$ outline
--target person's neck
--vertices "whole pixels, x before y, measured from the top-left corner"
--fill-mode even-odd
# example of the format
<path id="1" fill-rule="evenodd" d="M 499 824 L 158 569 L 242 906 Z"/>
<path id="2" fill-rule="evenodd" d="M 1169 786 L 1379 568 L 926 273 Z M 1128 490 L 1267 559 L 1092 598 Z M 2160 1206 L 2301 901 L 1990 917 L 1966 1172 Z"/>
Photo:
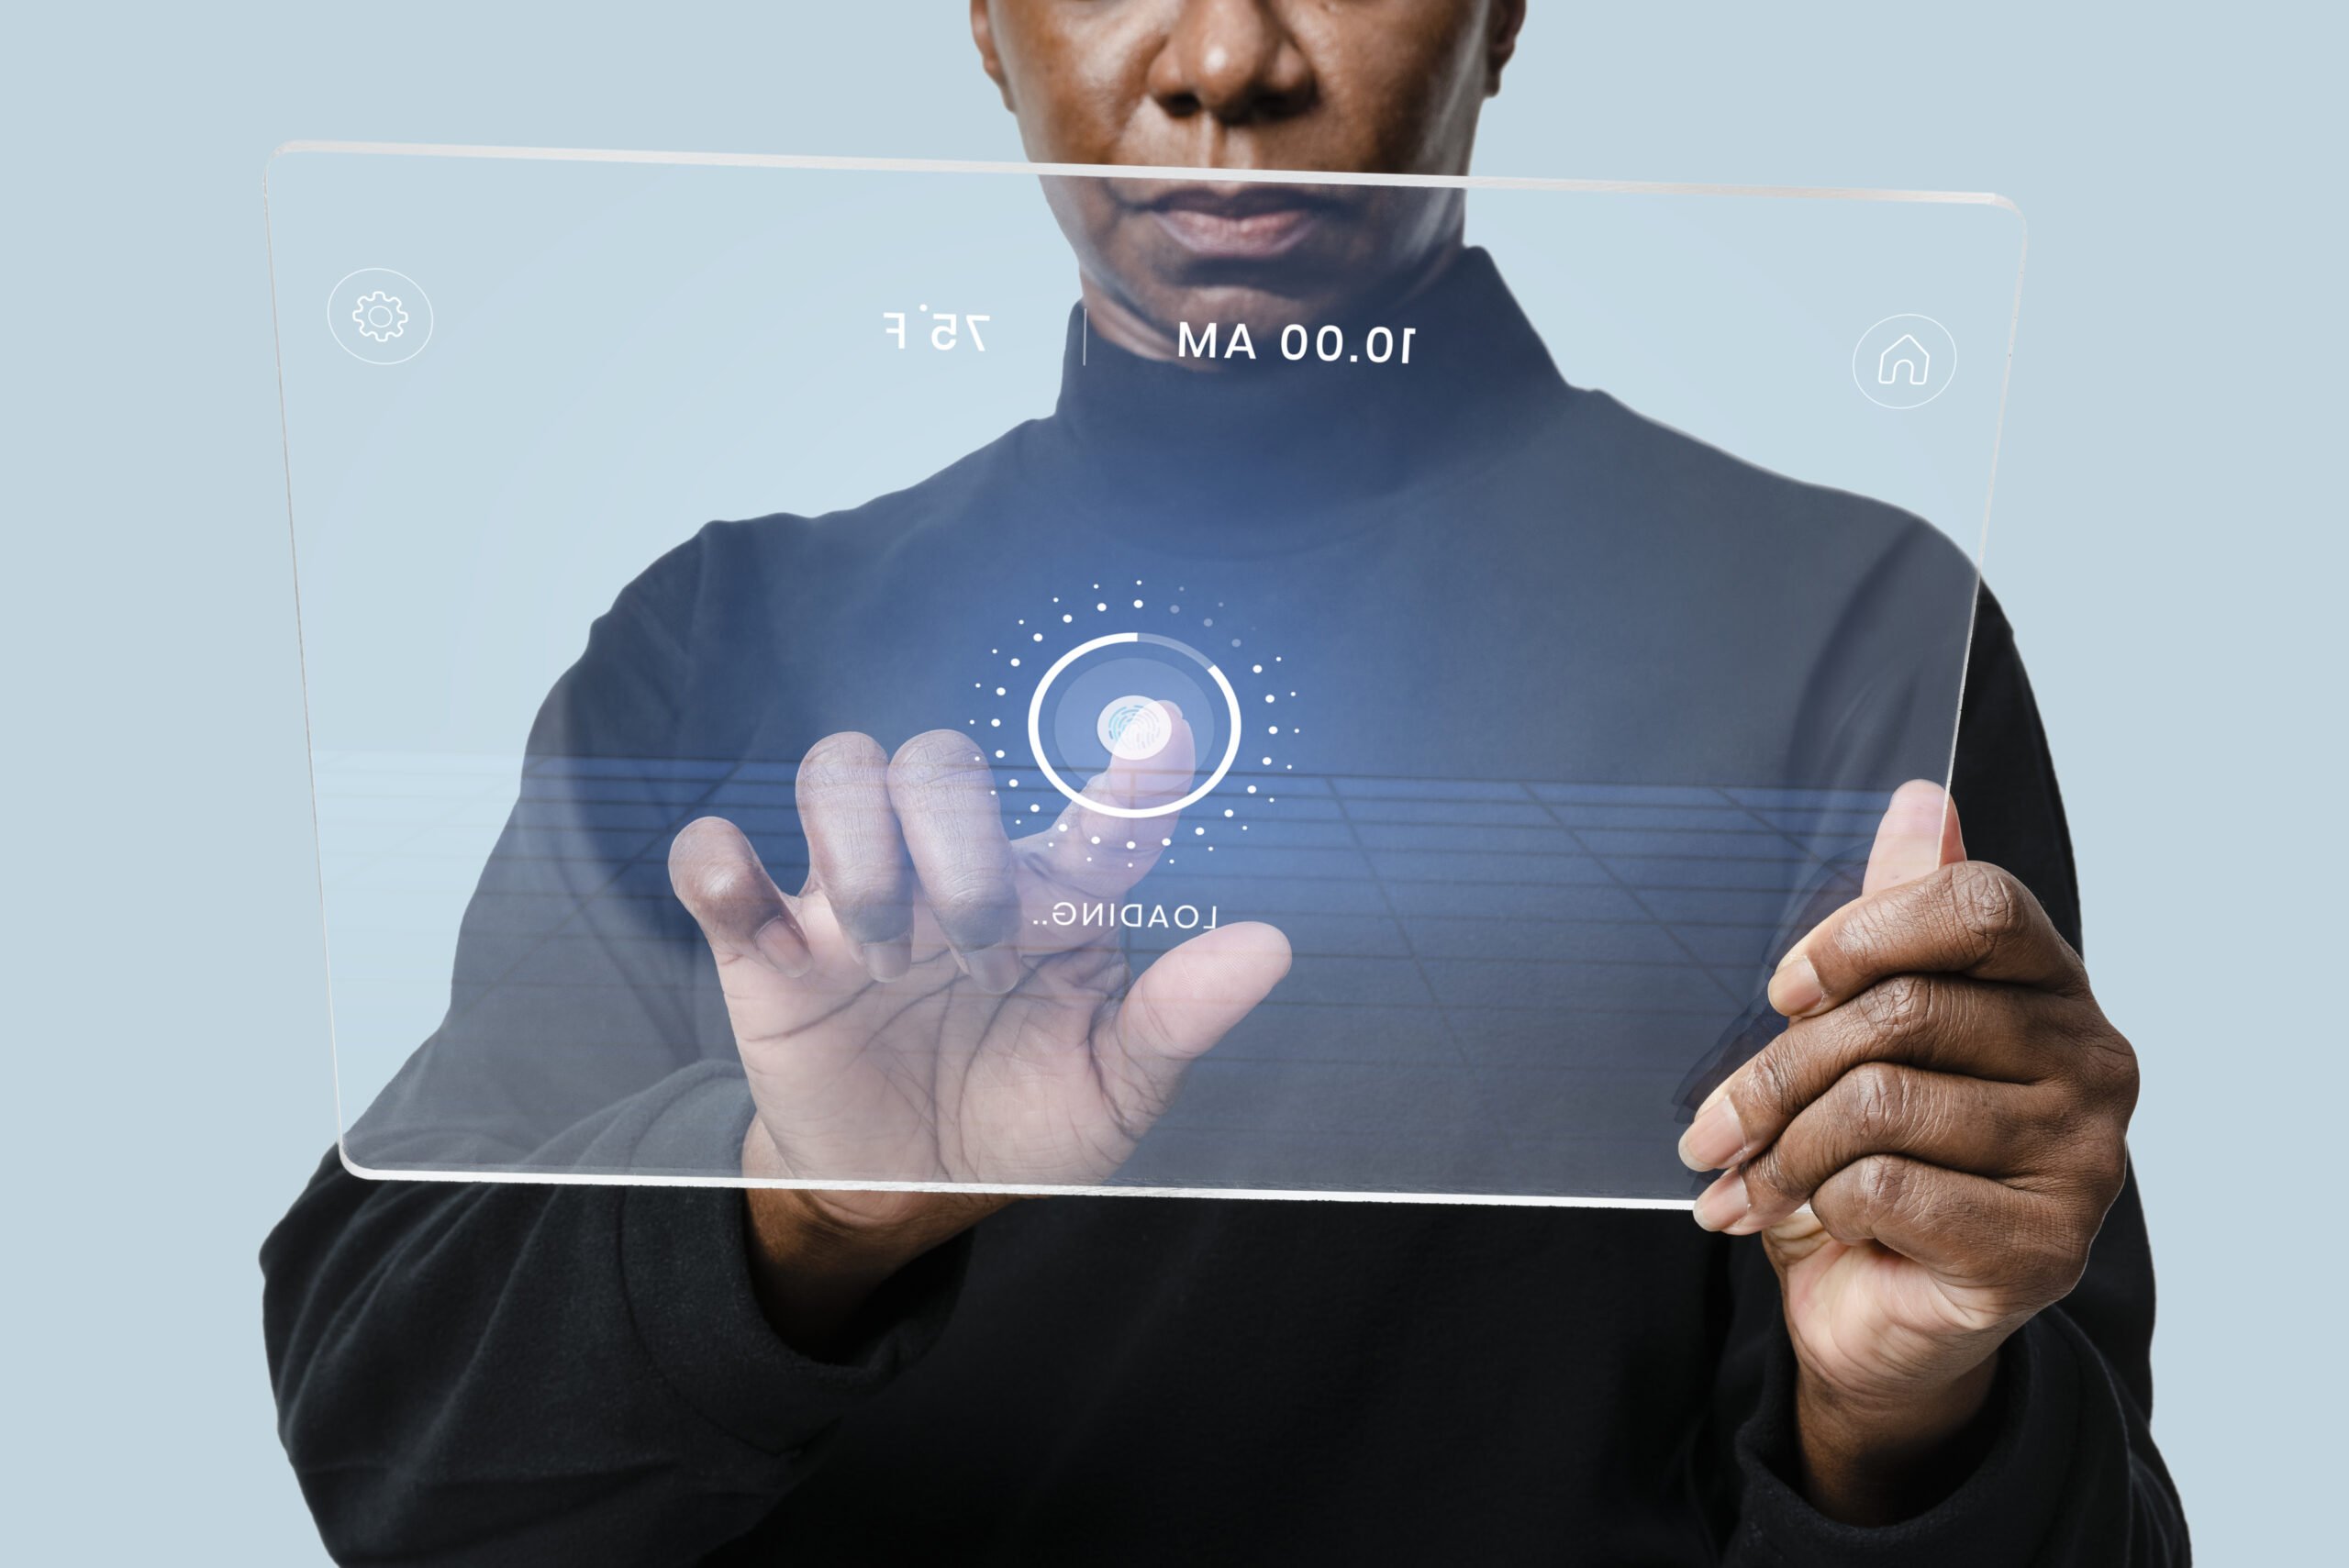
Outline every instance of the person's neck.
<path id="1" fill-rule="evenodd" d="M 1181 364 L 1184 368 L 1213 374 L 1220 362 L 1202 356 L 1177 354 L 1176 324 L 1156 320 L 1103 280 L 1085 271 L 1080 271 L 1081 295 L 1089 328 L 1107 343 L 1143 360 Z M 1466 250 L 1462 233 L 1456 228 L 1443 241 L 1391 281 L 1396 286 L 1379 291 L 1377 299 L 1364 299 L 1355 308 L 1404 304 L 1431 288 Z"/>

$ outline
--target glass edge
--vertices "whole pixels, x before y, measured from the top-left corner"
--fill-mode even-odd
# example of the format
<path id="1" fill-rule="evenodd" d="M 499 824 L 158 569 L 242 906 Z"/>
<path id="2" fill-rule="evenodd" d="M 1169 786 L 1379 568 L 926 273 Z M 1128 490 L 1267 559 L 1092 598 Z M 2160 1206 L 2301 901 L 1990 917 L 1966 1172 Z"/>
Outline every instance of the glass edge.
<path id="1" fill-rule="evenodd" d="M 298 553 L 298 526 L 292 467 L 290 410 L 285 380 L 284 306 L 274 256 L 275 238 L 270 176 L 280 155 L 295 149 L 292 143 L 273 150 L 262 172 L 262 228 L 272 327 L 272 362 L 280 417 L 280 446 L 285 493 L 285 540 L 293 601 L 293 626 L 298 686 L 302 704 L 305 772 L 310 811 L 310 834 L 328 1039 L 333 1132 L 337 1152 L 347 1169 L 354 1169 L 341 1145 L 350 1122 L 344 1108 L 331 952 L 331 929 L 324 882 L 324 850 L 317 803 L 316 743 Z"/>
<path id="2" fill-rule="evenodd" d="M 486 1183 L 568 1186 L 684 1188 L 688 1189 L 930 1192 L 1036 1196 L 1180 1197 L 1232 1197 L 1295 1201 L 1335 1201 L 1688 1211 L 1695 1198 L 1657 1197 L 1163 1185 L 1140 1184 L 984 1184 L 872 1182 L 848 1186 L 834 1183 L 713 1175 L 641 1174 L 514 1170 L 451 1171 L 369 1167 L 354 1161 L 341 1138 L 335 1146 L 341 1165 L 352 1176 L 376 1182 Z"/>
<path id="3" fill-rule="evenodd" d="M 1403 174 L 1302 170 L 1272 170 L 1153 165 L 1104 165 L 999 161 L 533 147 L 525 146 L 290 139 L 271 151 L 264 171 L 292 153 L 331 153 L 367 156 L 587 162 L 680 167 L 728 167 L 847 171 L 1005 174 L 1084 178 L 1161 178 L 1203 174 L 1231 183 L 1353 184 L 1470 190 L 1508 189 L 1596 193 L 1679 195 L 1983 206 L 2021 214 L 2012 200 L 1996 193 L 1615 180 L 1485 174 Z"/>
<path id="4" fill-rule="evenodd" d="M 2018 207 L 2000 197 L 2000 205 L 2016 217 L 2019 227 L 2014 286 L 2010 303 L 2005 350 L 2000 361 L 2000 375 L 1982 512 L 1972 552 L 1975 571 L 1974 605 L 1969 607 L 1966 637 L 1961 665 L 1957 704 L 1943 784 L 1944 798 L 1944 832 L 1949 816 L 1958 810 L 1954 795 L 1958 745 L 1961 738 L 1974 639 L 1978 628 L 1980 601 L 1987 581 L 1988 550 L 1999 460 L 2001 455 L 2028 259 L 2028 221 Z"/>

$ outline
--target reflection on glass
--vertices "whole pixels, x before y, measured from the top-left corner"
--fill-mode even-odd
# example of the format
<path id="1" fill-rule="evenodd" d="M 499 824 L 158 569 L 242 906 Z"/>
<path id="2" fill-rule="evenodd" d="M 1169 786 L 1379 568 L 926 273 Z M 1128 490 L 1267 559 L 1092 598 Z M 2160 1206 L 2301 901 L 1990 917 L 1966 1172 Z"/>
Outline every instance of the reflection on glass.
<path id="1" fill-rule="evenodd" d="M 1036 186 L 997 174 L 537 164 L 342 154 L 284 162 L 272 177 L 281 296 L 351 272 L 365 247 L 440 256 L 432 351 L 379 365 L 288 318 L 286 397 L 348 1158 L 372 1172 L 678 1179 L 928 1184 L 1630 1200 L 1686 1197 L 1673 1140 L 1689 1105 L 1771 1032 L 1760 995 L 1773 960 L 1847 887 L 1892 789 L 1946 773 L 1978 576 L 1963 535 L 1987 483 L 1997 390 L 1959 379 L 1928 407 L 1891 408 L 1854 387 L 1852 290 L 1911 291 L 1956 333 L 2005 331 L 2018 239 L 1995 209 L 1533 190 L 1052 174 Z M 1592 383 L 1629 380 L 1663 404 L 1650 417 Z"/>

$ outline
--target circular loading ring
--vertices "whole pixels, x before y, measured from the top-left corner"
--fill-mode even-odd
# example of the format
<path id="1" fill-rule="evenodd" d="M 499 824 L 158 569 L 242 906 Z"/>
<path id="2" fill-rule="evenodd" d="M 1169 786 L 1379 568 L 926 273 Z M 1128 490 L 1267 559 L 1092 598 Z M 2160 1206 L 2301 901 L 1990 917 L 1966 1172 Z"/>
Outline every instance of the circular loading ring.
<path id="1" fill-rule="evenodd" d="M 1160 635 L 1128 631 L 1093 639 L 1065 652 L 1043 673 L 1030 699 L 1027 731 L 1037 767 L 1063 796 L 1103 815 L 1130 820 L 1176 814 L 1207 797 L 1223 781 L 1237 759 L 1244 723 L 1238 695 L 1223 671 L 1203 654 L 1179 640 Z M 1208 779 L 1184 797 L 1165 805 L 1148 807 L 1113 806 L 1092 800 L 1072 786 L 1052 768 L 1042 741 L 1041 722 L 1044 700 L 1052 683 L 1064 669 L 1080 657 L 1109 646 L 1140 643 L 1174 650 L 1202 666 L 1223 694 L 1230 709 L 1230 734 L 1223 756 Z"/>

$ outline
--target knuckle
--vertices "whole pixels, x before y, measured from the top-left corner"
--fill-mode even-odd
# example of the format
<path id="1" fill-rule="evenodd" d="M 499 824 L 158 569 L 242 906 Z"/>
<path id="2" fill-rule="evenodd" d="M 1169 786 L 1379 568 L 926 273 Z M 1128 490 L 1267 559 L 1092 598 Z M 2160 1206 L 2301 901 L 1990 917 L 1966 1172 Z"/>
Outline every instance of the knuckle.
<path id="1" fill-rule="evenodd" d="M 2041 1224 L 2023 1228 L 2015 1249 L 2018 1282 L 2029 1294 L 2035 1307 L 2064 1298 L 2076 1286 L 2087 1267 L 2089 1238 L 2063 1218 L 2053 1218 Z"/>
<path id="2" fill-rule="evenodd" d="M 2140 1069 L 2132 1043 L 2109 1022 L 2091 999 L 2058 1008 L 2047 1031 L 2047 1043 L 2058 1061 L 2057 1075 L 2076 1086 L 2085 1098 L 2098 1105 L 2118 1105 L 2124 1118 L 2133 1111 L 2140 1089 Z"/>
<path id="3" fill-rule="evenodd" d="M 1910 1112 L 1909 1080 L 1899 1070 L 1883 1062 L 1868 1062 L 1855 1067 L 1844 1076 L 1852 1131 L 1864 1148 L 1884 1148 L 1895 1142 L 1906 1127 Z"/>
<path id="4" fill-rule="evenodd" d="M 2125 1136 L 2121 1126 L 2102 1122 L 2089 1134 L 2074 1140 L 2084 1172 L 2084 1184 L 2099 1217 L 2119 1195 L 2128 1178 L 2130 1161 Z"/>
<path id="5" fill-rule="evenodd" d="M 1758 1054 L 1742 1074 L 1743 1087 L 1738 1097 L 1742 1104 L 1779 1120 L 1787 1119 L 1799 1107 L 1802 1076 L 1794 1052 L 1787 1048 L 1782 1042 Z"/>
<path id="6" fill-rule="evenodd" d="M 1757 1207 L 1793 1195 L 1795 1189 L 1793 1178 L 1785 1158 L 1783 1142 L 1777 1142 L 1744 1163 L 1742 1173 L 1746 1183 L 1749 1202 Z"/>
<path id="7" fill-rule="evenodd" d="M 1859 1201 L 1866 1214 L 1882 1215 L 1898 1210 L 1907 1200 L 1910 1190 L 1912 1167 L 1904 1160 L 1877 1153 L 1863 1158 L 1851 1167 Z"/>
<path id="8" fill-rule="evenodd" d="M 1967 861 L 1950 867 L 1948 873 L 1949 894 L 1958 928 L 1976 953 L 1987 953 L 2012 938 L 2026 925 L 2030 897 L 2018 881 L 2003 869 L 1984 862 Z"/>
<path id="9" fill-rule="evenodd" d="M 2032 1120 L 2040 1149 L 2059 1153 L 2080 1147 L 2092 1137 L 2097 1121 L 2087 1099 L 2067 1090 L 2058 1090 L 2051 1102 L 2039 1108 Z"/>
<path id="10" fill-rule="evenodd" d="M 1907 973 L 1892 976 L 1873 985 L 1859 997 L 1861 1015 L 1876 1035 L 1887 1040 L 1906 1043 L 1917 1040 L 1928 1033 L 1935 1019 L 1937 986 L 1923 977 Z"/>
<path id="11" fill-rule="evenodd" d="M 2119 1106 L 2124 1118 L 2132 1113 L 2140 1092 L 2140 1070 L 2132 1044 L 2125 1038 L 2107 1025 L 2089 1033 L 2078 1053 L 2088 1084 L 2101 1097 Z"/>
<path id="12" fill-rule="evenodd" d="M 1904 900 L 1898 895 L 1880 895 L 1854 904 L 1834 930 L 1831 943 L 1836 956 L 1849 972 L 1864 973 L 1876 966 L 1877 955 L 1898 945 L 1900 934 L 1912 918 Z"/>

